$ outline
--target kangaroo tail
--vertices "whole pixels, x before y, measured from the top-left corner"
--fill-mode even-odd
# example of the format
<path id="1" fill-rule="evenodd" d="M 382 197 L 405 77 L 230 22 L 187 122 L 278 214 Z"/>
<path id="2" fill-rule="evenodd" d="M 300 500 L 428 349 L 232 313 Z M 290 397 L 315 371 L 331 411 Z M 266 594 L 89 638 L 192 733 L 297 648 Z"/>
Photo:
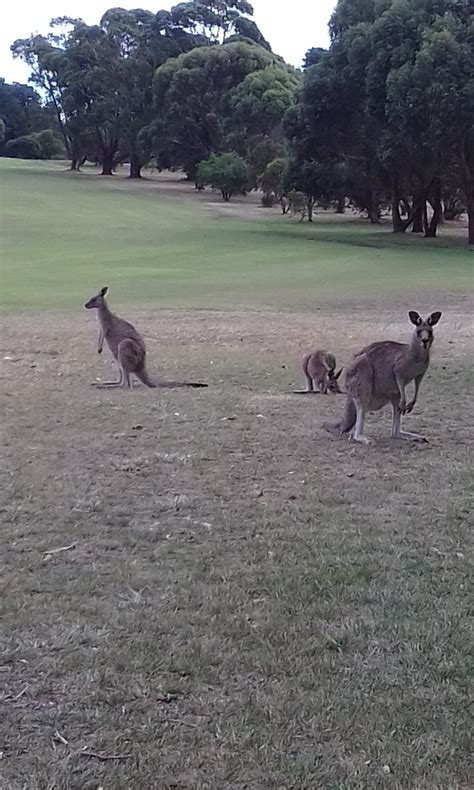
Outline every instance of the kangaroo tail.
<path id="1" fill-rule="evenodd" d="M 324 426 L 329 432 L 341 435 L 349 432 L 354 427 L 356 420 L 356 408 L 353 399 L 349 396 L 347 396 L 345 411 L 342 419 L 339 423 L 333 424 L 324 423 Z"/>
<path id="2" fill-rule="evenodd" d="M 160 388 L 178 388 L 182 387 L 197 388 L 204 388 L 208 387 L 208 383 L 191 382 L 167 381 L 162 381 L 156 385 Z"/>
<path id="3" fill-rule="evenodd" d="M 303 359 L 303 370 L 306 376 L 307 374 L 308 376 L 308 365 L 312 355 L 310 352 L 309 354 L 305 355 Z"/>
<path id="4" fill-rule="evenodd" d="M 136 370 L 135 372 L 140 381 L 147 386 L 151 388 L 157 388 L 159 385 L 152 380 L 149 376 L 145 368 L 140 369 L 142 370 Z"/>

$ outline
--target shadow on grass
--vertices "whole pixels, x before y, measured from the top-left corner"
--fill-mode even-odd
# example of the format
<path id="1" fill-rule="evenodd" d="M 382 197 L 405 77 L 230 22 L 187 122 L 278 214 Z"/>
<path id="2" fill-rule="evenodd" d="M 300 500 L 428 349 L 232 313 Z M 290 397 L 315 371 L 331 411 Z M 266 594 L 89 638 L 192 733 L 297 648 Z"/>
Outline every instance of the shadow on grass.
<path id="1" fill-rule="evenodd" d="M 425 238 L 421 235 L 410 233 L 393 233 L 388 222 L 375 228 L 368 226 L 358 219 L 348 220 L 344 224 L 325 220 L 315 222 L 311 227 L 297 223 L 287 224 L 283 226 L 272 225 L 272 230 L 276 233 L 289 239 L 295 239 L 313 242 L 322 242 L 386 250 L 408 249 L 412 251 L 418 250 L 422 251 L 463 250 L 468 253 L 473 251 L 467 244 L 467 235 L 458 234 L 449 229 L 448 234 L 433 239 Z M 269 230 L 262 228 L 249 230 L 250 233 L 259 234 L 265 233 Z"/>

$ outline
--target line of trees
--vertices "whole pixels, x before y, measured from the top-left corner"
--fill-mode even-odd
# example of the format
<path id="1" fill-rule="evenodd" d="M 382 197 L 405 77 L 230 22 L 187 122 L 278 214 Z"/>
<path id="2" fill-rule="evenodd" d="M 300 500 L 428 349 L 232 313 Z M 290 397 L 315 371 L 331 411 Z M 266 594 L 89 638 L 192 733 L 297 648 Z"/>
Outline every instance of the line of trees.
<path id="1" fill-rule="evenodd" d="M 394 232 L 411 231 L 434 237 L 439 223 L 468 211 L 469 243 L 474 244 L 474 18 L 469 0 L 339 0 L 330 22 L 330 49 L 310 49 L 301 70 L 292 69 L 271 48 L 252 18 L 253 8 L 246 0 L 190 0 L 165 11 L 109 9 L 96 26 L 65 17 L 52 20 L 50 34 L 15 41 L 12 52 L 30 66 L 32 87 L 0 83 L 0 154 L 36 158 L 67 155 L 76 171 L 86 159 L 100 164 L 104 175 L 111 175 L 118 163 L 127 161 L 131 178 L 140 178 L 143 166 L 152 162 L 159 168 L 182 169 L 199 189 L 208 184 L 220 189 L 226 201 L 237 192 L 261 187 L 265 206 L 279 200 L 285 213 L 289 208 L 311 221 L 315 204 L 344 211 L 348 203 L 366 213 L 372 223 L 379 222 L 383 211 L 391 209 Z"/>
<path id="2" fill-rule="evenodd" d="M 339 0 L 330 22 L 331 45 L 328 51 L 312 50 L 307 54 L 303 89 L 285 121 L 291 156 L 292 175 L 295 186 L 302 186 L 309 200 L 338 200 L 338 196 L 347 196 L 366 210 L 372 222 L 379 222 L 382 209 L 391 205 L 393 230 L 401 233 L 409 229 L 433 238 L 444 211 L 450 218 L 465 207 L 469 218 L 469 243 L 474 244 L 474 16 L 470 0 Z"/>

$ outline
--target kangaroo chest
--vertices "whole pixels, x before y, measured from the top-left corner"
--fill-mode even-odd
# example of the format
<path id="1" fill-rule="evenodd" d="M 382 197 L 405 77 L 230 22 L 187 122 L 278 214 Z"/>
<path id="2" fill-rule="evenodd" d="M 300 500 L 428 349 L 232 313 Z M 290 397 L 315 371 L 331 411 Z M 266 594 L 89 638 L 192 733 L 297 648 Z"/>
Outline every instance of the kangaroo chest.
<path id="1" fill-rule="evenodd" d="M 402 374 L 407 381 L 411 381 L 413 379 L 424 375 L 429 365 L 429 359 L 421 359 L 417 360 L 412 360 L 402 368 Z"/>
<path id="2" fill-rule="evenodd" d="M 102 320 L 99 314 L 99 329 L 102 334 L 105 341 L 109 347 L 115 357 L 116 351 L 117 342 L 113 328 L 108 320 Z"/>

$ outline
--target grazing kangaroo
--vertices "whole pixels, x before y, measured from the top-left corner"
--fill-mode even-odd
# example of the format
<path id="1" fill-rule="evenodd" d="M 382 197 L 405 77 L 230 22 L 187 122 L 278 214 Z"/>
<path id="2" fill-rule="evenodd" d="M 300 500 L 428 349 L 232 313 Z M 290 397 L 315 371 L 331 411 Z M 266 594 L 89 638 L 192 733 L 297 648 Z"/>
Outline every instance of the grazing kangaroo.
<path id="1" fill-rule="evenodd" d="M 86 309 L 98 309 L 99 330 L 98 343 L 98 354 L 102 352 L 105 339 L 119 367 L 119 381 L 106 382 L 96 385 L 100 388 L 105 387 L 130 387 L 130 374 L 134 374 L 142 383 L 151 388 L 162 387 L 178 387 L 182 386 L 197 387 L 207 387 L 207 384 L 187 382 L 165 382 L 155 383 L 148 375 L 145 364 L 146 356 L 146 350 L 143 338 L 130 323 L 114 314 L 109 308 L 105 298 L 108 288 L 104 287 L 84 305 Z"/>
<path id="2" fill-rule="evenodd" d="M 314 392 L 318 391 L 322 394 L 326 394 L 330 392 L 337 394 L 341 393 L 338 382 L 338 380 L 342 372 L 342 368 L 335 374 L 336 358 L 332 353 L 322 350 L 306 355 L 303 360 L 303 369 L 307 384 L 306 387 L 306 392 Z"/>
<path id="3" fill-rule="evenodd" d="M 365 416 L 368 411 L 377 411 L 390 402 L 392 408 L 392 415 L 391 437 L 424 440 L 419 434 L 405 432 L 400 429 L 401 415 L 410 413 L 416 403 L 421 382 L 429 366 L 430 358 L 430 351 L 433 341 L 433 327 L 440 320 L 442 313 L 438 311 L 434 312 L 424 321 L 416 311 L 409 311 L 409 318 L 416 328 L 410 345 L 391 341 L 376 342 L 362 349 L 355 357 L 346 370 L 346 381 L 347 399 L 345 413 L 341 422 L 334 425 L 324 425 L 329 431 L 340 435 L 350 432 L 355 441 L 365 443 L 370 442 L 363 434 Z M 405 388 L 413 379 L 415 383 L 415 392 L 412 400 L 407 404 Z"/>

